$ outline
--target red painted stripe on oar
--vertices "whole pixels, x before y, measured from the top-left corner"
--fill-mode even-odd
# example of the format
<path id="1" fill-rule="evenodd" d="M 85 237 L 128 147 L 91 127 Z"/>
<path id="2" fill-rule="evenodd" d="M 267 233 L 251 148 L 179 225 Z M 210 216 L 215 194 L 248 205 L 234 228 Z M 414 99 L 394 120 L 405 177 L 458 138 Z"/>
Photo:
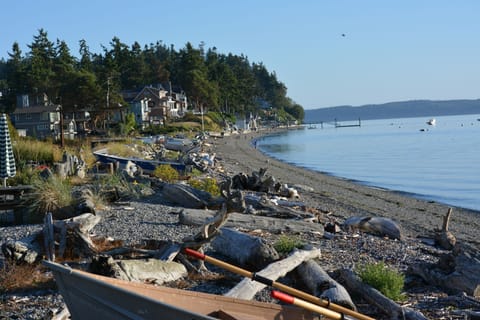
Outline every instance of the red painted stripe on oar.
<path id="1" fill-rule="evenodd" d="M 220 267 L 224 269 L 251 279 L 253 280 L 283 291 L 287 293 L 303 299 L 317 305 L 328 308 L 337 312 L 351 316 L 360 320 L 375 320 L 375 319 L 362 314 L 342 306 L 330 302 L 296 289 L 248 271 L 217 259 L 210 257 L 195 250 L 187 248 L 185 248 L 184 252 L 191 256 Z"/>
<path id="2" fill-rule="evenodd" d="M 322 315 L 326 317 L 331 319 L 338 320 L 344 319 L 343 314 L 334 311 L 306 301 L 289 295 L 288 294 L 273 290 L 271 293 L 272 297 L 288 304 L 291 304 Z"/>

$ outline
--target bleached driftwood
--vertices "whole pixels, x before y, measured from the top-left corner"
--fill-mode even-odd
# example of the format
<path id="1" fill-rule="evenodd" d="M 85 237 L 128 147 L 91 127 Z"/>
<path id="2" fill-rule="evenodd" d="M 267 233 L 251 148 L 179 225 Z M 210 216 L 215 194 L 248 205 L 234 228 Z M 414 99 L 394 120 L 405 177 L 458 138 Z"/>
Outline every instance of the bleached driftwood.
<path id="1" fill-rule="evenodd" d="M 299 220 L 283 219 L 245 214 L 237 213 L 234 212 L 229 214 L 228 220 L 225 224 L 226 227 L 239 227 L 252 230 L 257 229 L 262 229 L 274 233 L 286 232 L 293 233 L 299 233 L 314 232 L 321 237 L 324 231 L 322 224 L 301 221 Z M 205 221 L 213 215 L 213 211 L 186 209 L 182 209 L 179 214 L 179 222 L 183 224 L 192 225 L 202 225 Z"/>
<path id="2" fill-rule="evenodd" d="M 243 266 L 248 266 L 257 270 L 261 269 L 273 261 L 279 259 L 279 256 L 276 250 L 262 238 L 253 236 L 228 228 L 222 228 L 220 234 L 212 241 L 211 245 L 215 251 L 233 260 L 234 262 Z"/>
<path id="3" fill-rule="evenodd" d="M 321 255 L 320 249 L 313 248 L 310 250 L 295 250 L 285 259 L 272 263 L 262 270 L 256 273 L 258 275 L 274 281 L 281 277 L 285 276 L 289 272 L 295 269 L 298 265 L 307 260 L 319 258 Z M 250 300 L 254 297 L 256 293 L 266 287 L 264 283 L 254 281 L 248 278 L 245 278 L 224 295 L 226 296 Z"/>
<path id="4" fill-rule="evenodd" d="M 81 232 L 87 234 L 101 221 L 101 217 L 95 215 L 91 213 L 83 213 L 83 214 L 76 216 L 72 218 L 61 220 L 55 220 L 53 223 L 55 229 L 61 229 L 65 225 L 67 229 L 72 229 L 77 228 Z"/>
<path id="5" fill-rule="evenodd" d="M 356 311 L 356 307 L 351 298 L 347 290 L 340 284 L 332 278 L 313 260 L 309 260 L 302 263 L 297 269 L 298 273 L 308 288 L 312 291 L 315 296 L 327 298 L 332 302 Z"/>
<path id="6" fill-rule="evenodd" d="M 401 306 L 385 296 L 377 290 L 362 282 L 360 278 L 352 271 L 348 269 L 340 269 L 340 275 L 348 291 L 357 293 L 359 295 L 370 304 L 374 305 L 387 315 L 388 315 L 390 319 L 424 320 L 428 320 L 422 313 L 406 307 Z"/>
<path id="7" fill-rule="evenodd" d="M 43 234 L 44 238 L 45 254 L 47 258 L 47 260 L 51 261 L 55 261 L 55 243 L 54 234 L 53 219 L 52 214 L 53 213 L 49 212 L 45 214 L 44 221 Z"/>
<path id="8" fill-rule="evenodd" d="M 184 244 L 182 246 L 196 249 L 200 248 L 203 244 L 211 241 L 214 237 L 218 235 L 221 227 L 224 226 L 229 216 L 226 205 L 225 203 L 220 210 L 216 214 L 212 216 L 207 218 L 202 225 L 199 232 L 192 236 L 187 237 L 183 239 Z"/>
<path id="9" fill-rule="evenodd" d="M 296 209 L 289 206 L 283 206 L 274 204 L 279 199 L 264 199 L 260 201 L 256 204 L 262 208 L 258 211 L 268 216 L 275 216 L 284 218 L 297 219 L 299 220 L 304 219 L 309 219 L 314 217 L 313 214 Z"/>

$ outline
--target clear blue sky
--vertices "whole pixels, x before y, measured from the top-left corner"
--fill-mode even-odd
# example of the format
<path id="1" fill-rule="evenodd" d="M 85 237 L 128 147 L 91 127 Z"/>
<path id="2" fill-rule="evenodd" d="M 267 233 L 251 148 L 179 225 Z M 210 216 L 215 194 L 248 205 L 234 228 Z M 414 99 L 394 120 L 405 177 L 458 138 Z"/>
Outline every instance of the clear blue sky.
<path id="1" fill-rule="evenodd" d="M 480 1 L 474 0 L 455 1 L 447 0 L 299 0 L 295 1 L 277 0 L 181 0 L 177 1 L 151 0 L 136 1 L 110 0 L 83 1 L 49 0 L 38 1 L 16 0 L 1 3 L 0 24 L 1 32 L 0 57 L 7 58 L 14 42 L 18 42 L 24 54 L 40 28 L 46 29 L 50 41 L 65 40 L 74 55 L 78 55 L 78 41 L 85 38 L 92 52 L 102 53 L 101 44 L 107 47 L 115 35 L 128 46 L 137 40 L 142 46 L 159 40 L 168 45 L 173 44 L 178 51 L 189 41 L 196 47 L 203 41 L 207 48 L 216 47 L 219 53 L 245 54 L 251 62 L 263 62 L 269 71 L 273 71 L 288 88 L 288 96 L 307 109 L 344 105 L 358 105 L 417 99 L 480 99 Z"/>

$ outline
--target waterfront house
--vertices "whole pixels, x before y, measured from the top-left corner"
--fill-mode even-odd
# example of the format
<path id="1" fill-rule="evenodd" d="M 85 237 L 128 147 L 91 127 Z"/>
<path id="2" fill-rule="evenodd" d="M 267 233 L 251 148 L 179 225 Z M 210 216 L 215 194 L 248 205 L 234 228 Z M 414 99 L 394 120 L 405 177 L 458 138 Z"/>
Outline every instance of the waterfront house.
<path id="1" fill-rule="evenodd" d="M 150 125 L 159 125 L 164 123 L 166 119 L 181 117 L 184 115 L 188 106 L 186 96 L 184 92 L 176 87 L 175 89 L 168 83 L 166 84 L 159 84 L 155 86 L 146 86 L 138 91 L 126 91 L 122 92 L 123 99 L 130 104 L 132 112 L 135 114 L 136 123 L 140 128 L 144 129 Z"/>
<path id="2" fill-rule="evenodd" d="M 19 95 L 17 98 L 17 109 L 10 115 L 11 121 L 19 134 L 19 135 L 30 136 L 40 138 L 55 137 L 60 134 L 60 122 L 61 106 L 49 102 L 48 97 L 44 94 L 38 96 L 26 95 Z"/>

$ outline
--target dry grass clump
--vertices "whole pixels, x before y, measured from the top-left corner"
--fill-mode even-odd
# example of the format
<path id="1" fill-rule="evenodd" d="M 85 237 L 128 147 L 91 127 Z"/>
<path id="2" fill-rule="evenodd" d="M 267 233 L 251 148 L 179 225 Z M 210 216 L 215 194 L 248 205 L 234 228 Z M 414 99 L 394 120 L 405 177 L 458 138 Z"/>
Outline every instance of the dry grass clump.
<path id="1" fill-rule="evenodd" d="M 28 138 L 18 138 L 12 143 L 14 155 L 17 163 L 20 169 L 23 169 L 29 162 L 33 162 L 39 164 L 51 164 L 55 162 L 61 161 L 62 157 L 62 152 L 59 147 L 54 145 L 50 142 L 40 141 L 34 139 Z"/>
<path id="2" fill-rule="evenodd" d="M 42 265 L 31 265 L 25 264 L 17 265 L 10 262 L 6 262 L 3 267 L 0 267 L 0 294 L 11 292 L 27 291 L 29 290 L 47 288 L 54 288 L 54 283 L 52 273 L 47 273 L 45 269 Z"/>
<path id="3" fill-rule="evenodd" d="M 54 175 L 45 180 L 39 180 L 34 183 L 35 192 L 31 203 L 29 207 L 31 212 L 36 212 L 42 215 L 48 212 L 53 212 L 61 208 L 69 206 L 73 204 L 74 200 L 72 196 L 72 186 L 69 180 L 63 179 L 60 177 Z"/>

